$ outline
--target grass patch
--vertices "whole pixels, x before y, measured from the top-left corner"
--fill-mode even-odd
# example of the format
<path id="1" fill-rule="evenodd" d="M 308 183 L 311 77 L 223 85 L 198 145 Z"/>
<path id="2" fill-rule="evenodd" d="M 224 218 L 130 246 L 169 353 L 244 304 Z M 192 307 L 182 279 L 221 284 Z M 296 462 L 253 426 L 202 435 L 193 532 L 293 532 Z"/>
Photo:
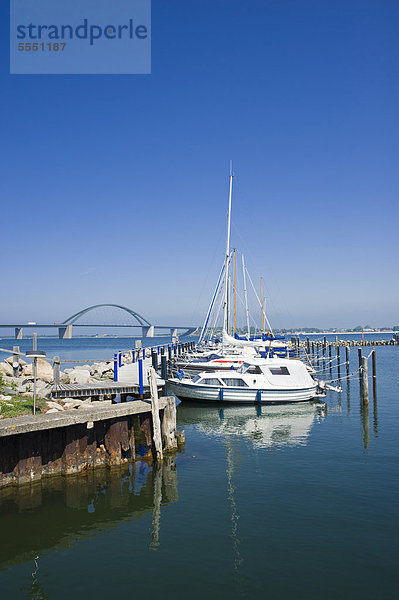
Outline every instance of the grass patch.
<path id="1" fill-rule="evenodd" d="M 33 398 L 20 394 L 12 395 L 12 400 L 0 400 L 0 416 L 4 418 L 10 418 L 33 414 Z M 36 402 L 36 412 L 38 413 L 43 412 L 46 406 L 46 400 L 37 397 Z"/>

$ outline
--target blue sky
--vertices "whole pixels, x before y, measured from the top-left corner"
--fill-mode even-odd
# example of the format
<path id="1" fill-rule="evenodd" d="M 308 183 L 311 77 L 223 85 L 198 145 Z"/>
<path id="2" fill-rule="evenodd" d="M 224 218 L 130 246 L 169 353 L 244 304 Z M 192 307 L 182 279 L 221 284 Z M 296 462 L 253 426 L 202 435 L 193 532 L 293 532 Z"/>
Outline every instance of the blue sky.
<path id="1" fill-rule="evenodd" d="M 201 0 L 152 0 L 152 75 L 35 76 L 9 75 L 8 3 L 2 0 L 0 17 L 1 243 L 1 274 L 0 321 L 59 321 L 88 305 L 105 302 L 127 305 L 156 323 L 201 323 L 214 287 L 224 252 L 229 160 L 235 162 L 232 245 L 243 251 L 253 279 L 264 277 L 270 319 L 275 327 L 308 326 L 393 325 L 399 323 L 398 244 L 398 54 L 398 3 L 392 0 Z"/>

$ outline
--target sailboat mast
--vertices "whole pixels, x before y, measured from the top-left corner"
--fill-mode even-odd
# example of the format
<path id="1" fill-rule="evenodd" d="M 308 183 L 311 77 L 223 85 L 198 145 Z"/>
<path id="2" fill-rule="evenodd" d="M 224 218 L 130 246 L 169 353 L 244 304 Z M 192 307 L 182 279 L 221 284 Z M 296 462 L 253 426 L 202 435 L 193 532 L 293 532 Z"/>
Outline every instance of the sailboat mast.
<path id="1" fill-rule="evenodd" d="M 234 327 L 233 336 L 236 332 L 236 250 L 234 247 L 233 256 L 233 285 L 234 305 Z"/>
<path id="2" fill-rule="evenodd" d="M 262 325 L 261 330 L 263 334 L 264 332 L 264 318 L 263 299 L 263 279 L 261 276 L 260 280 L 261 286 L 261 323 Z"/>
<path id="3" fill-rule="evenodd" d="M 245 305 L 246 317 L 247 325 L 248 337 L 250 337 L 250 325 L 249 320 L 248 299 L 247 294 L 246 277 L 245 264 L 244 259 L 244 255 L 242 255 L 242 259 L 243 279 L 244 289 Z"/>
<path id="4" fill-rule="evenodd" d="M 224 295 L 223 318 L 223 331 L 227 333 L 228 329 L 228 299 L 229 271 L 230 249 L 230 240 L 231 218 L 232 185 L 233 176 L 232 169 L 232 165 L 230 162 L 230 173 L 229 180 L 230 178 L 229 189 L 228 218 L 227 227 L 226 255 L 225 256 L 225 278 Z"/>

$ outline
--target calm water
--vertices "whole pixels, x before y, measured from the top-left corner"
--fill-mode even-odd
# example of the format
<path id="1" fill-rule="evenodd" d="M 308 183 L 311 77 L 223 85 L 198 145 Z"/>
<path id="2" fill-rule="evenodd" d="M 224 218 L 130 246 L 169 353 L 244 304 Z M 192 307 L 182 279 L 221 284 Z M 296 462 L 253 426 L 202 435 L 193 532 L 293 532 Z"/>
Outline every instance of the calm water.
<path id="1" fill-rule="evenodd" d="M 343 383 L 343 394 L 328 393 L 326 409 L 310 405 L 263 408 L 260 415 L 255 407 L 208 408 L 186 405 L 178 406 L 178 422 L 186 433 L 186 450 L 157 472 L 144 463 L 113 471 L 100 470 L 78 477 L 53 479 L 19 492 L 4 489 L 0 496 L 0 588 L 3 598 L 100 598 L 111 597 L 202 598 L 365 599 L 398 598 L 399 481 L 398 477 L 399 347 L 377 347 L 378 397 L 375 405 L 371 396 L 368 412 L 360 410 L 358 380 Z M 125 345 L 92 348 L 105 340 L 90 340 L 89 347 L 79 340 L 62 341 L 71 344 L 63 355 L 59 340 L 54 340 L 54 352 L 68 359 L 67 353 L 109 352 L 130 347 Z M 351 370 L 357 368 L 356 348 L 351 350 Z M 326 379 L 336 379 L 336 368 L 322 375 Z"/>

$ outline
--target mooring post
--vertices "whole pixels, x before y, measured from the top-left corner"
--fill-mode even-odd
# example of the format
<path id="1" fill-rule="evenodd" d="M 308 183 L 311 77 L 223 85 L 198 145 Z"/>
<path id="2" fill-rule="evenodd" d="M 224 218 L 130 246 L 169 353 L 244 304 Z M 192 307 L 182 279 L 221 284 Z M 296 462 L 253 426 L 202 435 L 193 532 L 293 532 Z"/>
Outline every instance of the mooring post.
<path id="1" fill-rule="evenodd" d="M 145 348 L 143 348 L 143 356 L 142 354 L 143 360 L 145 360 L 146 356 L 145 352 Z"/>
<path id="2" fill-rule="evenodd" d="M 54 384 L 57 388 L 60 384 L 60 358 L 59 356 L 55 356 L 53 362 L 53 376 Z"/>
<path id="3" fill-rule="evenodd" d="M 346 343 L 345 347 L 345 351 L 346 367 L 346 372 L 348 376 L 349 374 L 349 347 Z"/>
<path id="4" fill-rule="evenodd" d="M 169 396 L 167 399 L 167 403 L 165 407 L 164 412 L 162 423 L 162 436 L 164 449 L 165 451 L 177 449 L 178 443 L 177 444 L 176 427 L 176 405 L 174 397 Z"/>
<path id="5" fill-rule="evenodd" d="M 19 346 L 13 346 L 13 358 L 12 363 L 13 373 L 13 377 L 19 377 Z"/>
<path id="6" fill-rule="evenodd" d="M 376 400 L 377 394 L 376 373 L 376 357 L 375 348 L 372 352 L 372 372 L 373 392 L 373 396 L 374 400 Z"/>
<path id="7" fill-rule="evenodd" d="M 332 357 L 331 344 L 330 342 L 328 346 L 329 362 L 329 370 L 331 374 L 332 372 Z"/>
<path id="8" fill-rule="evenodd" d="M 310 357 L 310 344 L 309 337 L 306 337 L 306 345 L 308 357 Z"/>
<path id="9" fill-rule="evenodd" d="M 368 361 L 367 357 L 362 357 L 361 375 L 362 377 L 362 399 L 364 404 L 368 405 L 369 403 L 368 381 Z"/>
<path id="10" fill-rule="evenodd" d="M 122 353 L 120 350 L 118 353 L 118 364 L 120 368 L 122 365 Z"/>
<path id="11" fill-rule="evenodd" d="M 361 347 L 358 347 L 358 361 L 359 375 L 359 379 L 360 389 L 362 385 L 362 375 L 361 371 L 362 365 L 362 351 Z"/>
<path id="12" fill-rule="evenodd" d="M 165 381 L 165 385 L 166 387 L 167 373 L 167 362 L 166 355 L 163 354 L 161 357 L 161 378 Z M 165 393 L 166 395 L 166 391 L 165 389 Z"/>
<path id="13" fill-rule="evenodd" d="M 338 344 L 336 347 L 337 365 L 337 374 L 339 380 L 341 376 L 340 367 L 340 347 Z"/>
<path id="14" fill-rule="evenodd" d="M 37 333 L 33 333 L 33 344 L 32 348 L 33 350 L 37 350 Z"/>
<path id="15" fill-rule="evenodd" d="M 323 369 L 325 369 L 326 349 L 326 337 L 324 337 L 323 342 L 322 350 L 323 362 Z"/>
<path id="16" fill-rule="evenodd" d="M 138 364 L 139 385 L 139 395 L 142 396 L 144 392 L 143 379 L 143 363 L 142 359 L 139 359 Z"/>
<path id="17" fill-rule="evenodd" d="M 158 391 L 157 386 L 157 375 L 155 369 L 151 367 L 148 374 L 151 394 L 151 409 L 152 413 L 153 435 L 153 441 L 155 453 L 154 457 L 158 462 L 163 460 L 162 440 L 161 433 L 161 427 L 159 413 Z"/>
<path id="18" fill-rule="evenodd" d="M 156 351 L 154 350 L 152 350 L 152 366 L 155 370 L 156 372 L 158 369 L 158 356 Z"/>
<path id="19" fill-rule="evenodd" d="M 114 355 L 114 382 L 117 382 L 118 380 L 118 355 L 116 352 Z"/>
<path id="20" fill-rule="evenodd" d="M 136 352 L 134 348 L 132 351 L 132 363 L 134 364 L 136 360 Z"/>
<path id="21" fill-rule="evenodd" d="M 168 360 L 171 361 L 172 357 L 172 349 L 170 345 L 168 345 Z"/>
<path id="22" fill-rule="evenodd" d="M 316 365 L 318 368 L 319 364 L 319 349 L 318 344 L 317 342 L 316 349 Z"/>

